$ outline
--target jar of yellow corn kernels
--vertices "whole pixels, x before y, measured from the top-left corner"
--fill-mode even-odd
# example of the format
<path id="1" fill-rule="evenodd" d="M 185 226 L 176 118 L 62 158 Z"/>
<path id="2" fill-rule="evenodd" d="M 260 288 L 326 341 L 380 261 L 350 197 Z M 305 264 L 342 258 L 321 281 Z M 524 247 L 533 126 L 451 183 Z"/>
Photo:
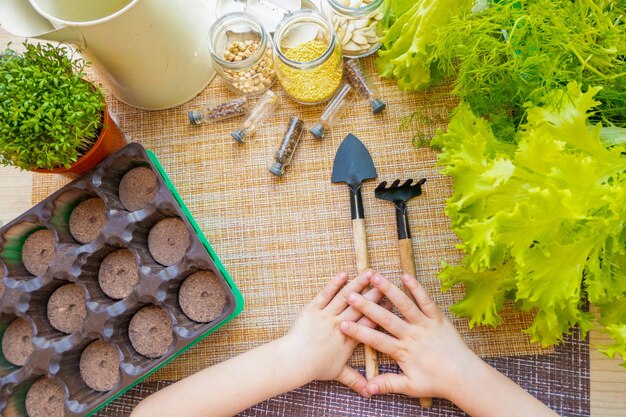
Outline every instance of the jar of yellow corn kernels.
<path id="1" fill-rule="evenodd" d="M 385 0 L 322 0 L 322 8 L 324 15 L 332 21 L 333 27 L 342 46 L 344 56 L 351 58 L 358 58 L 367 56 L 372 54 L 379 49 L 380 43 L 378 25 L 384 14 Z"/>
<path id="2" fill-rule="evenodd" d="M 272 56 L 272 50 L 271 39 L 259 21 L 251 15 L 246 13 L 236 12 L 224 15 L 215 22 L 209 31 L 209 51 L 217 72 L 232 90 L 238 93 L 251 95 L 265 92 L 275 82 L 276 78 Z"/>
<path id="3" fill-rule="evenodd" d="M 301 10 L 286 16 L 278 26 L 274 33 L 274 59 L 276 73 L 279 81 L 288 95 L 298 102 L 304 104 L 315 104 L 322 103 L 330 99 L 341 84 L 343 75 L 343 67 L 341 46 L 330 23 L 318 13 L 310 10 Z"/>

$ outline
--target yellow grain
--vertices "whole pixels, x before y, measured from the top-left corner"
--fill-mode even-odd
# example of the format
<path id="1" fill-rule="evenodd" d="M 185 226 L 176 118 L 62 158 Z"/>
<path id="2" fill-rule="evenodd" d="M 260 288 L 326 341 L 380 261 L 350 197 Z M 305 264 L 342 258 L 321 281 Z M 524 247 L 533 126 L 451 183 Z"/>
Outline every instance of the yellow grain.
<path id="1" fill-rule="evenodd" d="M 308 103 L 317 103 L 322 102 L 330 98 L 341 83 L 343 72 L 339 48 L 335 48 L 332 53 L 322 64 L 311 69 L 303 70 L 292 68 L 280 62 L 281 75 L 279 78 L 287 93 L 299 102 Z M 311 62 L 324 54 L 328 47 L 326 43 L 316 40 L 311 40 L 300 44 L 285 51 L 285 56 L 293 61 L 303 63 Z"/>

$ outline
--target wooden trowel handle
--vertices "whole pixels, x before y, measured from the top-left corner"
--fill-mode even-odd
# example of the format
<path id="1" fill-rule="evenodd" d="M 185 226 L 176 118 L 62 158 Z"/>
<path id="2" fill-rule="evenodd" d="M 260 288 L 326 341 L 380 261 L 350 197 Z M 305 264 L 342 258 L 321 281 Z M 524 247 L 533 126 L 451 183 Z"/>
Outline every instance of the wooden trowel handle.
<path id="1" fill-rule="evenodd" d="M 365 224 L 365 220 L 361 218 L 353 219 L 353 233 L 356 256 L 357 270 L 359 274 L 369 267 L 369 261 L 367 248 L 367 244 Z M 370 380 L 379 374 L 377 352 L 371 347 L 366 345 L 364 348 L 366 372 L 366 378 Z"/>
<path id="2" fill-rule="evenodd" d="M 411 237 L 404 239 L 399 239 L 398 243 L 400 254 L 400 258 L 402 273 L 416 277 L 416 271 L 413 247 Z M 432 398 L 423 397 L 425 398 L 419 398 L 420 406 L 424 408 L 430 408 L 432 405 Z M 417 305 L 417 303 L 409 290 L 405 287 L 403 287 L 405 292 L 413 302 Z"/>

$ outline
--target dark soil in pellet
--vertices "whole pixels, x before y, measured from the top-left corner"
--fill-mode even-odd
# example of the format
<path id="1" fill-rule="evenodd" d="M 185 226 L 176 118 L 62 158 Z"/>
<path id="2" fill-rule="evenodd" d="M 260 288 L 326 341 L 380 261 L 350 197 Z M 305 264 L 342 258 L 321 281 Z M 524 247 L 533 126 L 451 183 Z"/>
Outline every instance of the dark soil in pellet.
<path id="1" fill-rule="evenodd" d="M 52 379 L 48 378 L 41 378 L 32 385 L 27 393 L 25 403 L 26 411 L 29 417 L 62 417 L 65 415 L 64 408 L 64 393 L 63 388 L 59 383 Z"/>
<path id="2" fill-rule="evenodd" d="M 81 330 L 86 314 L 86 300 L 84 292 L 82 288 L 76 284 L 68 284 L 60 287 L 52 294 L 48 301 L 47 308 L 47 313 L 48 319 L 52 327 L 61 332 L 68 334 Z"/>
<path id="3" fill-rule="evenodd" d="M 135 313 L 130 322 L 128 332 L 130 341 L 137 352 L 149 358 L 157 358 L 162 356 L 166 353 L 173 342 L 172 325 L 171 320 L 164 310 L 154 305 L 149 305 L 141 309 Z"/>
<path id="4" fill-rule="evenodd" d="M 85 244 L 90 242 L 96 238 L 107 223 L 106 211 L 104 201 L 98 197 L 88 199 L 82 202 L 75 207 L 70 216 L 69 223 L 70 234 L 79 242 Z"/>
<path id="5" fill-rule="evenodd" d="M 129 296 L 139 279 L 138 268 L 136 261 L 132 253 L 127 249 L 120 249 L 108 255 L 102 262 L 99 269 L 98 278 L 99 284 L 103 292 L 112 299 L 122 299 Z"/>
<path id="6" fill-rule="evenodd" d="M 138 167 L 128 171 L 122 178 L 119 187 L 119 198 L 124 207 L 129 211 L 133 211 L 141 209 L 148 205 L 153 199 L 156 193 L 157 185 L 157 179 L 152 170 L 146 167 Z"/>
<path id="7" fill-rule="evenodd" d="M 36 276 L 40 276 L 44 274 L 55 257 L 55 242 L 53 233 L 47 229 L 42 229 L 33 233 L 26 239 L 22 248 L 22 262 L 27 271 Z"/>
<path id="8" fill-rule="evenodd" d="M 87 346 L 84 350 L 81 355 L 79 367 L 81 377 L 88 387 L 94 390 L 102 392 L 108 391 L 115 387 L 120 378 L 120 372 L 119 367 L 120 363 L 117 350 L 111 345 L 101 340 L 96 340 Z"/>
<path id="9" fill-rule="evenodd" d="M 226 303 L 226 293 L 218 277 L 212 271 L 200 271 L 192 274 L 184 281 L 179 290 L 179 303 L 186 316 L 197 322 L 209 322 L 219 317 L 223 310 Z"/>
<path id="10" fill-rule="evenodd" d="M 21 318 L 17 318 L 11 322 L 4 332 L 2 340 L 2 352 L 5 359 L 14 365 L 19 366 L 24 366 L 33 349 L 32 340 L 32 327 L 27 321 Z"/>
<path id="11" fill-rule="evenodd" d="M 2 297 L 5 291 L 4 281 L 4 271 L 0 265 L 0 298 Z"/>
<path id="12" fill-rule="evenodd" d="M 149 233 L 148 240 L 148 248 L 155 261 L 166 266 L 172 266 L 183 258 L 190 244 L 190 234 L 185 223 L 180 218 L 167 218 L 160 221 L 153 226 Z"/>

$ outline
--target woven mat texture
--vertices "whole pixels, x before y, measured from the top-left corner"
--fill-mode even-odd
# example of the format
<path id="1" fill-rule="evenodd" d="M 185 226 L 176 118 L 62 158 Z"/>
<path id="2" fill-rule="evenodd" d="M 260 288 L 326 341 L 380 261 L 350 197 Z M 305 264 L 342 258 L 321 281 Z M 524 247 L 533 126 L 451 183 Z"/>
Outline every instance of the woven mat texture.
<path id="1" fill-rule="evenodd" d="M 242 146 L 230 138 L 229 133 L 242 123 L 242 118 L 192 127 L 187 120 L 187 110 L 201 108 L 209 103 L 234 97 L 218 79 L 193 100 L 175 109 L 149 112 L 135 109 L 110 97 L 110 108 L 131 140 L 138 142 L 156 153 L 178 191 L 244 295 L 246 302 L 244 312 L 227 326 L 207 338 L 154 375 L 151 380 L 177 380 L 207 366 L 226 359 L 284 334 L 302 307 L 318 292 L 331 276 L 342 270 L 355 274 L 355 262 L 347 185 L 330 183 L 333 159 L 340 142 L 351 131 L 364 142 L 371 152 L 380 180 L 386 180 L 427 177 L 423 195 L 410 201 L 409 213 L 418 278 L 445 310 L 463 296 L 460 289 L 441 294 L 436 276 L 442 259 L 457 263 L 461 256 L 455 248 L 457 241 L 443 212 L 446 198 L 451 194 L 451 181 L 438 172 L 435 152 L 429 149 L 416 149 L 411 142 L 413 131 L 399 131 L 399 120 L 415 111 L 419 112 L 417 129 L 431 137 L 438 128 L 446 128 L 449 110 L 457 103 L 449 97 L 449 87 L 436 88 L 426 93 L 406 93 L 399 91 L 395 84 L 374 77 L 389 107 L 383 114 L 372 116 L 367 102 L 359 101 L 322 141 L 317 141 L 307 132 L 283 178 L 276 178 L 267 172 L 290 116 L 300 115 L 310 128 L 322 112 L 323 106 L 303 106 L 289 100 L 277 83 L 273 89 L 281 97 L 281 109 Z M 370 262 L 374 269 L 397 280 L 400 270 L 393 204 L 373 197 L 377 181 L 368 181 L 363 188 Z M 532 318 L 527 314 L 513 312 L 509 307 L 504 314 L 504 324 L 496 330 L 482 327 L 469 331 L 466 320 L 454 319 L 455 324 L 470 347 L 479 354 L 488 357 L 551 352 L 532 344 L 521 330 L 529 326 Z M 64 176 L 34 175 L 33 204 L 41 200 L 68 181 Z M 374 74 L 372 59 L 364 61 L 367 73 Z M 360 352 L 354 359 L 356 365 L 363 364 Z M 382 363 L 391 363 L 384 357 Z"/>
<path id="2" fill-rule="evenodd" d="M 589 346 L 588 341 L 582 340 L 576 331 L 572 336 L 567 337 L 564 345 L 557 347 L 554 354 L 493 358 L 485 360 L 520 385 L 563 417 L 585 417 L 590 415 Z M 375 397 L 369 400 L 363 399 L 339 383 L 316 381 L 296 390 L 265 401 L 239 414 L 240 417 L 266 416 L 281 417 L 367 417 L 468 416 L 447 400 L 434 399 L 432 408 L 428 410 L 421 409 L 417 400 L 399 395 L 387 395 Z M 95 417 L 127 417 L 138 402 L 150 394 L 168 385 L 168 381 L 144 382 L 132 389 L 122 397 L 99 412 Z M 386 372 L 400 372 L 396 365 L 386 365 L 380 370 Z"/>

